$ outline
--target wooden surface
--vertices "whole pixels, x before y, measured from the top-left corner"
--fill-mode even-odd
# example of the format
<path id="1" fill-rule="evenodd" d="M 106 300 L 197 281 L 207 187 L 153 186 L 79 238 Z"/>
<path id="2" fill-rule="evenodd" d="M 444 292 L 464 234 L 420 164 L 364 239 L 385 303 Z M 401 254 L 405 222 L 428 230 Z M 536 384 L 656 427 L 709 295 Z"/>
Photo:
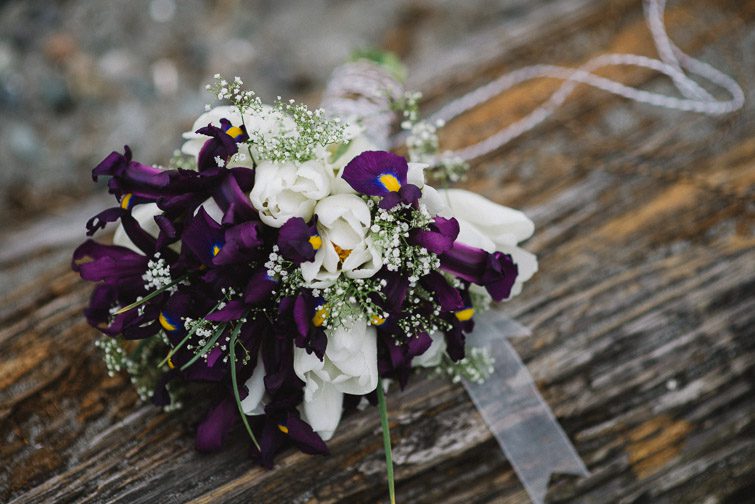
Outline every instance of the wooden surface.
<path id="1" fill-rule="evenodd" d="M 540 388 L 592 473 L 589 478 L 554 477 L 548 502 L 641 503 L 739 503 L 755 501 L 755 393 L 755 237 L 755 118 L 752 91 L 755 78 L 755 5 L 754 0 L 691 0 L 673 3 L 667 15 L 670 32 L 680 46 L 733 74 L 749 94 L 745 112 L 718 119 L 653 109 L 582 88 L 550 122 L 475 165 L 468 186 L 499 202 L 526 209 L 538 228 L 528 247 L 540 257 L 540 272 L 505 309 L 534 332 L 532 337 L 514 341 Z M 124 377 L 108 378 L 81 312 L 91 288 L 67 270 L 66 262 L 83 221 L 81 209 L 0 233 L 0 434 L 0 502 L 387 502 L 378 414 L 372 409 L 346 417 L 330 445 L 333 455 L 325 459 L 286 451 L 273 472 L 256 468 L 248 461 L 244 435 L 236 433 L 228 450 L 208 457 L 193 452 L 193 427 L 205 410 L 199 405 L 171 415 L 139 403 Z M 389 394 L 399 503 L 527 502 L 526 494 L 461 387 L 436 379 L 415 379 L 405 392 Z M 491 28 L 470 37 L 483 50 L 463 51 L 418 69 L 414 78 L 434 106 L 508 69 L 536 62 L 577 63 L 607 50 L 653 55 L 652 43 L 642 20 L 640 1 L 563 0 L 528 12 L 513 26 Z M 524 113 L 556 85 L 545 81 L 524 85 L 451 124 L 445 137 L 448 146 L 461 145 Z M 622 70 L 607 74 L 657 90 L 671 90 L 667 82 L 644 71 Z M 389 46 L 410 36 L 410 23 L 388 38 Z"/>

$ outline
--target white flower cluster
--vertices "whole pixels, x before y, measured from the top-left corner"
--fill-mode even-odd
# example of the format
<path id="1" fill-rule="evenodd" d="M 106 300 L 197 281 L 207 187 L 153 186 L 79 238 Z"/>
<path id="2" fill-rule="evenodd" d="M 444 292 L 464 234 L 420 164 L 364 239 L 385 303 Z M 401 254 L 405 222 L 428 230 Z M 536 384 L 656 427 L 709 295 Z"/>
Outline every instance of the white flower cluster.
<path id="1" fill-rule="evenodd" d="M 456 362 L 444 357 L 443 362 L 436 368 L 436 372 L 440 374 L 444 374 L 450 377 L 453 383 L 458 383 L 463 379 L 480 384 L 484 382 L 494 371 L 495 360 L 490 354 L 488 348 L 473 347 L 468 349 L 465 357 Z"/>
<path id="2" fill-rule="evenodd" d="M 142 279 L 144 282 L 144 286 L 147 291 L 158 290 L 169 286 L 173 281 L 170 273 L 170 269 L 165 259 L 161 257 L 161 255 L 158 251 L 148 263 L 146 272 L 142 275 Z"/>
<path id="3" fill-rule="evenodd" d="M 438 257 L 420 246 L 412 245 L 409 241 L 410 231 L 414 229 L 425 229 L 432 221 L 432 217 L 424 204 L 419 204 L 419 211 L 405 205 L 389 211 L 377 207 L 370 230 L 374 234 L 376 242 L 382 247 L 384 264 L 389 271 L 401 271 L 406 273 L 411 286 L 415 285 L 422 277 L 439 268 L 440 264 Z"/>
<path id="4" fill-rule="evenodd" d="M 388 314 L 375 302 L 374 297 L 380 299 L 384 297 L 380 290 L 388 284 L 385 280 L 369 279 L 350 279 L 346 277 L 342 277 L 334 284 L 322 290 L 316 289 L 316 295 L 321 295 L 328 303 L 317 307 L 317 312 L 321 318 L 323 327 L 330 329 L 352 325 L 359 320 L 365 320 L 367 325 L 379 325 L 388 318 Z"/>

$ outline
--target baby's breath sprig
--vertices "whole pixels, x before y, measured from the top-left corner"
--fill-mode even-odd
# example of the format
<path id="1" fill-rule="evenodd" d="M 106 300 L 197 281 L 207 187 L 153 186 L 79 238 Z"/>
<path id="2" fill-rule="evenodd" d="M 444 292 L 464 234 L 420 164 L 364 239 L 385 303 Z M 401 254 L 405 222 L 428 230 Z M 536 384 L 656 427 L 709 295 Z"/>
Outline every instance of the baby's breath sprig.
<path id="1" fill-rule="evenodd" d="M 235 77 L 232 81 L 228 81 L 219 74 L 214 74 L 215 83 L 206 85 L 206 89 L 212 93 L 219 100 L 224 100 L 229 102 L 238 108 L 241 114 L 249 112 L 257 113 L 263 110 L 263 105 L 261 99 L 252 91 L 243 89 L 243 82 L 239 76 Z"/>
<path id="2" fill-rule="evenodd" d="M 451 329 L 451 325 L 447 321 L 440 317 L 441 311 L 440 306 L 436 301 L 432 293 L 420 286 L 416 285 L 410 289 L 407 295 L 407 300 L 400 318 L 398 325 L 408 337 L 413 337 L 420 333 L 424 332 L 430 334 L 447 331 Z"/>
<path id="3" fill-rule="evenodd" d="M 367 202 L 373 213 L 372 225 L 370 229 L 372 238 L 378 246 L 382 248 L 384 264 L 389 271 L 400 271 L 406 274 L 412 287 L 421 278 L 441 266 L 438 257 L 424 248 L 413 244 L 409 242 L 410 232 L 416 229 L 427 229 L 433 219 L 423 204 L 418 210 L 406 205 L 397 206 L 390 210 L 380 208 L 371 200 Z"/>
<path id="4" fill-rule="evenodd" d="M 271 252 L 268 256 L 268 260 L 264 265 L 267 271 L 267 275 L 271 278 L 275 279 L 279 282 L 279 286 L 275 290 L 275 294 L 278 299 L 297 294 L 304 285 L 304 281 L 299 267 L 292 262 L 284 258 L 281 254 L 278 246 L 274 245 Z"/>
<path id="5" fill-rule="evenodd" d="M 126 348 L 127 342 L 119 338 L 105 336 L 97 340 L 95 344 L 103 353 L 103 358 L 108 371 L 108 375 L 112 377 L 121 372 L 126 371 L 141 401 L 147 401 L 151 399 L 156 385 L 162 374 L 167 368 L 159 366 L 159 362 L 169 347 L 168 341 L 164 334 L 159 334 L 143 340 L 129 353 Z M 167 389 L 172 402 L 164 408 L 168 410 L 174 410 L 181 407 L 181 401 L 182 389 L 176 385 L 172 385 Z"/>
<path id="6" fill-rule="evenodd" d="M 389 315 L 376 303 L 375 299 L 385 299 L 381 289 L 387 285 L 386 281 L 373 278 L 364 279 L 348 277 L 341 275 L 334 284 L 321 290 L 315 290 L 315 296 L 324 298 L 323 304 L 317 307 L 317 312 L 321 318 L 323 327 L 331 329 L 346 326 L 355 320 L 366 318 L 368 325 L 377 324 L 387 319 Z"/>
<path id="7" fill-rule="evenodd" d="M 399 99 L 392 101 L 391 105 L 394 110 L 402 113 L 402 121 L 401 125 L 403 129 L 410 130 L 414 124 L 418 122 L 420 117 L 419 108 L 419 104 L 422 98 L 422 93 L 415 91 L 406 91 Z"/>
<path id="8" fill-rule="evenodd" d="M 197 166 L 196 157 L 187 155 L 183 153 L 179 150 L 175 150 L 170 160 L 167 168 L 172 169 L 197 170 Z"/>
<path id="9" fill-rule="evenodd" d="M 326 157 L 328 153 L 325 149 L 328 145 L 346 143 L 345 128 L 339 118 L 329 119 L 322 109 L 310 110 L 306 105 L 297 103 L 293 100 L 283 101 L 279 96 L 274 103 L 272 111 L 267 112 L 268 117 L 273 118 L 277 123 L 279 134 L 275 135 L 270 135 L 263 131 L 257 130 L 248 132 L 250 138 L 249 142 L 255 147 L 261 159 L 267 159 L 277 162 L 293 161 L 298 162 L 305 162 L 319 156 Z"/>
<path id="10" fill-rule="evenodd" d="M 494 366 L 495 360 L 490 354 L 488 348 L 472 347 L 466 349 L 466 356 L 462 359 L 456 362 L 452 361 L 448 356 L 444 354 L 441 363 L 436 369 L 436 373 L 445 375 L 450 377 L 453 383 L 457 383 L 464 379 L 474 383 L 482 384 L 494 371 Z"/>
<path id="11" fill-rule="evenodd" d="M 406 143 L 409 159 L 413 162 L 429 164 L 426 174 L 434 181 L 445 184 L 458 182 L 464 180 L 469 169 L 469 164 L 459 157 L 447 152 L 441 154 L 438 132 L 445 125 L 445 121 L 439 120 L 432 122 L 420 118 L 419 104 L 423 94 L 417 92 L 407 91 L 400 99 L 392 102 L 392 108 L 402 113 L 401 128 L 407 132 Z"/>
<path id="12" fill-rule="evenodd" d="M 225 100 L 237 107 L 242 116 L 249 114 L 259 117 L 266 126 L 262 128 L 247 128 L 248 142 L 255 152 L 255 158 L 277 162 L 295 161 L 304 162 L 327 154 L 325 149 L 328 145 L 346 143 L 345 126 L 339 118 L 328 118 L 322 109 L 311 110 L 305 105 L 291 100 L 285 101 L 279 96 L 271 107 L 263 105 L 259 97 L 252 91 L 245 90 L 241 79 L 237 76 L 230 82 L 216 73 L 214 84 L 208 85 L 207 89 L 220 100 Z"/>

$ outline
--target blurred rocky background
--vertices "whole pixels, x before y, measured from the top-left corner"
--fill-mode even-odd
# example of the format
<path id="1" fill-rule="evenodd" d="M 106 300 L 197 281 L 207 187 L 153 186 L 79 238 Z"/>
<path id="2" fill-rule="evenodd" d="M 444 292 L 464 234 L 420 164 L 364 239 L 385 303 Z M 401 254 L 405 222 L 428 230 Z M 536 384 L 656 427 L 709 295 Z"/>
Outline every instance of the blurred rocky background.
<path id="1" fill-rule="evenodd" d="M 374 47 L 396 51 L 411 69 L 417 66 L 428 68 L 467 42 L 471 33 L 502 24 L 547 1 L 515 0 L 265 0 L 243 2 L 238 0 L 15 0 L 0 2 L 0 223 L 6 230 L 23 225 L 24 221 L 69 205 L 97 189 L 88 176 L 90 169 L 109 152 L 129 143 L 140 162 L 165 163 L 180 143 L 180 132 L 187 130 L 211 98 L 203 87 L 214 73 L 240 77 L 264 99 L 292 96 L 314 104 L 331 71 L 355 50 Z"/>

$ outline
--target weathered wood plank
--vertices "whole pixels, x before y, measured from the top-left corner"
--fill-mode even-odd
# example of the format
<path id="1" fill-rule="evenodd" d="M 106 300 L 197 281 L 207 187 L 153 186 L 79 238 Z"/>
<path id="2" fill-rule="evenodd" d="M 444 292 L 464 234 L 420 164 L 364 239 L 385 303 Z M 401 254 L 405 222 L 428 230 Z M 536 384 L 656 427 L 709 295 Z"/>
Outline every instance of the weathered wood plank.
<path id="1" fill-rule="evenodd" d="M 522 295 L 505 308 L 533 330 L 533 337 L 514 341 L 544 395 L 593 473 L 589 478 L 556 477 L 549 493 L 550 502 L 749 502 L 755 492 L 755 442 L 753 438 L 755 355 L 755 222 L 752 198 L 755 191 L 755 106 L 729 118 L 710 119 L 632 105 L 609 96 L 581 91 L 550 123 L 478 163 L 468 186 L 494 199 L 527 209 L 539 228 L 529 247 L 539 254 L 541 270 Z M 17 284 L 0 301 L 0 498 L 18 502 L 187 502 L 255 501 L 274 502 L 384 502 L 382 444 L 375 410 L 349 414 L 331 443 L 332 457 L 319 459 L 288 451 L 273 472 L 253 467 L 247 459 L 244 435 L 237 432 L 228 451 L 206 457 L 192 450 L 192 426 L 202 415 L 202 405 L 169 416 L 140 405 L 123 377 L 108 378 L 91 343 L 96 333 L 79 316 L 90 290 L 60 263 L 67 253 L 60 240 L 22 262 L 17 257 L 0 260 L 4 277 Z M 399 492 L 404 502 L 525 502 L 522 488 L 461 387 L 426 377 L 389 396 Z M 486 61 L 478 58 L 476 70 L 427 81 L 428 96 L 437 104 L 453 88 L 459 92 L 512 66 L 538 61 L 579 62 L 605 49 L 649 53 L 652 48 L 636 1 L 611 1 L 602 6 L 587 1 L 563 23 L 522 36 L 529 44 Z M 755 2 L 695 0 L 671 7 L 668 24 L 684 48 L 717 55 L 748 90 L 755 81 L 755 66 L 736 61 L 749 50 L 755 18 Z M 521 87 L 451 124 L 448 143 L 469 141 L 520 115 L 554 88 L 551 82 Z M 621 72 L 622 80 L 666 90 L 666 85 L 644 71 Z"/>

